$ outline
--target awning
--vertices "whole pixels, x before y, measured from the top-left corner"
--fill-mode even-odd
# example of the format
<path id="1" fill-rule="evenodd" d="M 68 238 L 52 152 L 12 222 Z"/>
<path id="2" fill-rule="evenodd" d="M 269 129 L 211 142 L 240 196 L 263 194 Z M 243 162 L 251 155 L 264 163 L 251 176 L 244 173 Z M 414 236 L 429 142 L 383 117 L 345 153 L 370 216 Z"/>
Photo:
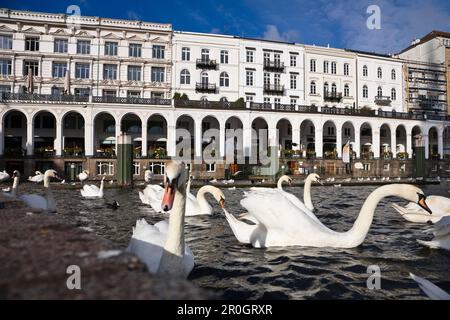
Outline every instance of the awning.
<path id="1" fill-rule="evenodd" d="M 109 137 L 105 139 L 101 142 L 101 144 L 110 145 L 114 145 L 116 142 L 116 138 L 114 137 Z"/>

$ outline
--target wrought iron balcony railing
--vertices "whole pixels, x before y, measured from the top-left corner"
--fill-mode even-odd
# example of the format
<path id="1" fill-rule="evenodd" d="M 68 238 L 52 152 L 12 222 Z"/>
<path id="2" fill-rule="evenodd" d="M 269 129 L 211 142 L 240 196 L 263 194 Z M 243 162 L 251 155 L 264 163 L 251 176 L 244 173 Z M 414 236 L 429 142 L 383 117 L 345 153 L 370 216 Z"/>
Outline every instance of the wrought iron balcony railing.
<path id="1" fill-rule="evenodd" d="M 343 97 L 342 93 L 338 92 L 336 92 L 330 91 L 332 92 L 325 91 L 324 94 L 324 99 L 325 101 L 336 102 L 341 102 Z"/>
<path id="2" fill-rule="evenodd" d="M 126 97 L 104 96 L 94 96 L 92 100 L 92 102 L 97 103 L 103 103 L 126 104 L 133 104 L 156 105 L 171 105 L 171 100 L 169 99 L 157 98 L 150 98 L 130 97 Z"/>
<path id="3" fill-rule="evenodd" d="M 375 102 L 375 104 L 382 106 L 389 106 L 391 103 L 392 102 L 390 97 L 386 96 L 375 96 L 374 100 Z"/>
<path id="4" fill-rule="evenodd" d="M 264 84 L 264 92 L 268 94 L 281 95 L 283 95 L 285 90 L 285 88 L 283 85 L 275 84 Z"/>
<path id="5" fill-rule="evenodd" d="M 285 68 L 285 66 L 283 62 L 278 61 L 264 60 L 264 70 L 269 71 L 280 72 L 284 72 Z"/>
<path id="6" fill-rule="evenodd" d="M 196 63 L 197 68 L 203 69 L 216 70 L 218 66 L 217 62 L 216 60 L 204 59 L 198 59 L 197 58 Z"/>
<path id="7" fill-rule="evenodd" d="M 206 83 L 196 83 L 196 90 L 197 92 L 212 93 L 217 93 L 217 89 L 216 84 Z"/>

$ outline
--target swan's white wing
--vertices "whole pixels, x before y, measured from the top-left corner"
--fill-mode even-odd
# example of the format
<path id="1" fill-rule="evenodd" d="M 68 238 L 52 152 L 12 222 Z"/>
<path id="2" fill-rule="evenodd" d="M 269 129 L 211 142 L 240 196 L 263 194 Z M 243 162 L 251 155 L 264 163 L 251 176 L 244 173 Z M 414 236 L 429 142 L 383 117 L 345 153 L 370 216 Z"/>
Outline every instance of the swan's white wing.
<path id="1" fill-rule="evenodd" d="M 169 226 L 169 221 L 167 220 L 163 220 L 153 225 L 162 233 L 167 234 Z"/>
<path id="2" fill-rule="evenodd" d="M 149 204 L 156 212 L 161 212 L 161 204 L 164 192 L 164 190 L 161 186 L 157 185 L 149 185 L 144 189 L 143 194 L 143 198 L 144 198 L 146 202 L 142 202 Z M 141 200 L 142 201 L 142 197 Z"/>
<path id="3" fill-rule="evenodd" d="M 441 218 L 434 226 L 434 234 L 436 237 L 449 236 L 450 234 L 450 216 L 448 216 Z"/>
<path id="4" fill-rule="evenodd" d="M 305 206 L 305 204 L 294 195 L 290 193 L 284 191 L 280 191 L 282 194 L 283 195 L 296 206 L 303 212 L 309 216 L 310 218 L 314 220 L 319 221 L 315 214 Z"/>
<path id="5" fill-rule="evenodd" d="M 142 203 L 148 205 L 150 205 L 150 203 L 149 199 L 146 198 L 143 192 L 139 191 L 139 197 Z"/>
<path id="6" fill-rule="evenodd" d="M 442 216 L 449 216 L 450 214 L 450 198 L 448 198 L 440 196 L 428 196 L 426 200 L 427 205 L 428 205 L 431 210 L 433 215 Z"/>
<path id="7" fill-rule="evenodd" d="M 23 201 L 25 204 L 31 208 L 46 210 L 47 210 L 47 201 L 45 197 L 35 194 L 24 194 L 20 196 L 19 195 L 19 199 Z"/>
<path id="8" fill-rule="evenodd" d="M 433 300 L 450 300 L 450 295 L 446 292 L 431 282 L 423 278 L 417 276 L 411 273 L 410 272 L 410 276 L 413 280 L 417 282 L 419 286 L 426 295 Z"/>

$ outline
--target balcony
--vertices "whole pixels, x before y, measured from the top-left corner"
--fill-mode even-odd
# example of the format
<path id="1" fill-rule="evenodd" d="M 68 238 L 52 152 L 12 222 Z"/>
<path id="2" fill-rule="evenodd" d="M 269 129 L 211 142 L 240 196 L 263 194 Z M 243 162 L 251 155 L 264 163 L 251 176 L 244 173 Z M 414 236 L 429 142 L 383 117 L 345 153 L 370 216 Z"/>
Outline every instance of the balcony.
<path id="1" fill-rule="evenodd" d="M 332 92 L 334 91 L 329 92 L 325 91 L 324 94 L 324 101 L 335 102 L 341 102 L 343 97 L 342 93 L 336 92 Z"/>
<path id="2" fill-rule="evenodd" d="M 39 94 L 17 93 L 2 93 L 0 96 L 0 101 L 13 101 L 46 103 L 84 103 L 89 102 L 89 96 L 69 95 L 61 95 Z"/>
<path id="3" fill-rule="evenodd" d="M 215 70 L 217 70 L 218 65 L 216 61 L 217 60 L 203 59 L 197 59 L 196 62 L 196 67 L 200 69 Z"/>
<path id="4" fill-rule="evenodd" d="M 391 98 L 387 96 L 375 96 L 374 100 L 376 105 L 383 106 L 389 106 L 391 103 Z"/>
<path id="5" fill-rule="evenodd" d="M 264 69 L 265 71 L 280 72 L 284 72 L 285 70 L 285 66 L 283 62 L 277 61 L 264 60 Z"/>
<path id="6" fill-rule="evenodd" d="M 174 100 L 174 104 L 176 108 L 191 108 L 210 109 L 214 109 L 219 110 L 228 109 L 245 110 L 245 102 L 239 102 L 217 101 L 208 101 L 186 100 Z"/>
<path id="7" fill-rule="evenodd" d="M 271 95 L 284 95 L 285 88 L 283 85 L 275 84 L 264 84 L 264 93 Z"/>
<path id="8" fill-rule="evenodd" d="M 154 105 L 171 105 L 171 100 L 169 99 L 157 98 L 150 98 L 130 97 L 126 97 L 106 96 L 95 96 L 91 99 L 93 103 L 103 103 L 126 104 L 131 104 Z"/>
<path id="9" fill-rule="evenodd" d="M 213 93 L 213 94 L 217 93 L 217 89 L 216 84 L 204 83 L 196 83 L 196 92 L 209 93 Z"/>

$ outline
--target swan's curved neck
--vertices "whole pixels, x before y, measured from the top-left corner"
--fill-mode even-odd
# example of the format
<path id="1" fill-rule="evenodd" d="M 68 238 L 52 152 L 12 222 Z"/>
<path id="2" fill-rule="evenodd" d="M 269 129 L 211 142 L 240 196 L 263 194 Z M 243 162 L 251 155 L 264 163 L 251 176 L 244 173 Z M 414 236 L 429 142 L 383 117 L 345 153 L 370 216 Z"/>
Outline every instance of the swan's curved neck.
<path id="1" fill-rule="evenodd" d="M 307 178 L 304 185 L 304 203 L 307 208 L 312 211 L 314 210 L 314 206 L 312 202 L 311 193 L 312 178 L 311 177 L 307 177 Z"/>
<path id="2" fill-rule="evenodd" d="M 177 189 L 174 199 L 173 207 L 169 219 L 169 224 L 166 241 L 159 266 L 158 273 L 163 274 L 169 274 L 175 276 L 180 276 L 181 261 L 183 258 L 185 250 L 184 228 L 186 197 L 185 190 L 181 190 Z"/>
<path id="3" fill-rule="evenodd" d="M 211 207 L 205 197 L 205 194 L 208 193 L 214 194 L 215 190 L 212 186 L 207 185 L 202 187 L 198 190 L 196 198 L 202 210 L 206 212 L 211 210 Z"/>
<path id="4" fill-rule="evenodd" d="M 102 179 L 101 181 L 100 188 L 101 193 L 104 189 L 104 179 Z"/>
<path id="5" fill-rule="evenodd" d="M 374 214 L 377 206 L 380 201 L 384 198 L 388 196 L 397 196 L 402 197 L 401 190 L 397 185 L 386 185 L 377 189 L 371 193 L 364 203 L 357 218 L 355 222 L 350 230 L 344 233 L 340 233 L 340 239 L 335 239 L 344 247 L 355 247 L 360 245 L 364 240 L 369 230 L 372 223 Z"/>
<path id="6" fill-rule="evenodd" d="M 191 178 L 189 176 L 189 178 L 186 189 L 186 194 L 189 193 L 190 193 L 191 182 Z"/>
<path id="7" fill-rule="evenodd" d="M 44 177 L 44 188 L 49 188 L 50 186 L 50 177 L 46 175 Z"/>
<path id="8" fill-rule="evenodd" d="M 13 185 L 11 191 L 11 193 L 12 197 L 16 197 L 17 196 L 17 192 L 19 183 L 19 177 L 15 176 L 13 181 Z"/>

